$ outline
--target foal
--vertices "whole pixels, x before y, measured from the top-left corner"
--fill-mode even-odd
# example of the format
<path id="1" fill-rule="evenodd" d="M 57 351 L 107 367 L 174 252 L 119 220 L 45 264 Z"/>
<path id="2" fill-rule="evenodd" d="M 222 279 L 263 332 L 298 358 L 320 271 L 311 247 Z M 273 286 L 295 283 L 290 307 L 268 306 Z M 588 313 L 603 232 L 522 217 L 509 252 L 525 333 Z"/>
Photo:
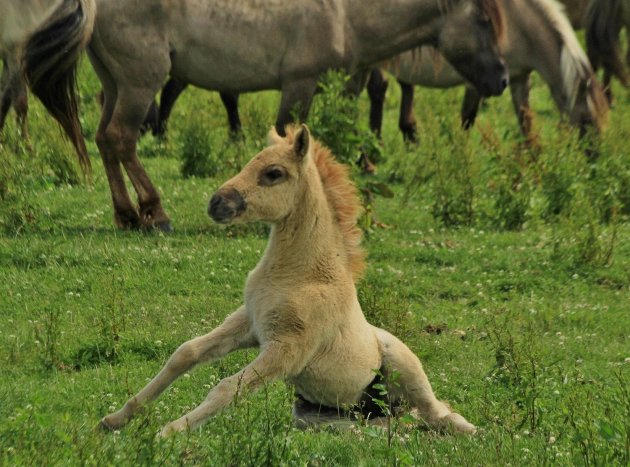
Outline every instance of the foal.
<path id="1" fill-rule="evenodd" d="M 403 343 L 391 334 L 367 323 L 357 299 L 355 281 L 364 269 L 364 254 L 360 246 L 361 232 L 357 225 L 360 203 L 346 167 L 336 162 L 329 150 L 312 140 L 307 127 L 287 128 L 287 138 L 280 138 L 273 129 L 270 134 L 271 146 L 261 152 L 237 175 L 222 186 L 211 198 L 208 213 L 215 221 L 223 224 L 265 221 L 272 225 L 269 242 L 261 261 L 249 274 L 245 287 L 244 304 L 213 331 L 183 344 L 175 351 L 159 374 L 120 410 L 102 419 L 102 426 L 111 430 L 125 425 L 142 406 L 154 399 L 178 377 L 198 363 L 217 359 L 234 350 L 249 347 L 260 347 L 260 352 L 253 362 L 237 373 L 220 381 L 197 408 L 165 426 L 160 433 L 163 437 L 173 432 L 196 428 L 231 402 L 240 390 L 252 390 L 274 380 L 282 379 L 293 385 L 302 400 L 318 406 L 337 408 L 357 404 L 366 399 L 365 392 L 374 380 L 374 371 L 379 369 L 385 380 L 395 371 L 398 375 L 396 383 L 387 389 L 394 402 L 408 402 L 432 428 L 474 433 L 475 427 L 435 397 L 419 360 Z"/>

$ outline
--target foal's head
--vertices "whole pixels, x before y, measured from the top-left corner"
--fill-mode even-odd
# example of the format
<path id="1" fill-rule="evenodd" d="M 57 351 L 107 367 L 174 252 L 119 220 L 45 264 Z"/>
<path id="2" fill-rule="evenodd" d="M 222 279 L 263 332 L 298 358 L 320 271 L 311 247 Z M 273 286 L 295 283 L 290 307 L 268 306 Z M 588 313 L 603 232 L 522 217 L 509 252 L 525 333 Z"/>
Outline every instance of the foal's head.
<path id="1" fill-rule="evenodd" d="M 241 223 L 255 221 L 277 222 L 287 217 L 293 210 L 300 197 L 304 177 L 308 176 L 307 172 L 310 156 L 311 137 L 308 128 L 303 125 L 297 130 L 291 144 L 278 137 L 274 139 L 273 143 L 258 154 L 245 166 L 241 172 L 221 186 L 211 198 L 207 213 L 218 223 Z"/>
<path id="2" fill-rule="evenodd" d="M 502 4 L 502 0 L 461 0 L 447 12 L 438 40 L 437 46 L 440 51 L 462 76 L 471 82 L 483 96 L 500 95 L 508 84 L 508 74 L 506 65 L 500 55 L 499 44 L 504 34 L 504 16 Z M 449 0 L 443 0 L 448 8 Z"/>

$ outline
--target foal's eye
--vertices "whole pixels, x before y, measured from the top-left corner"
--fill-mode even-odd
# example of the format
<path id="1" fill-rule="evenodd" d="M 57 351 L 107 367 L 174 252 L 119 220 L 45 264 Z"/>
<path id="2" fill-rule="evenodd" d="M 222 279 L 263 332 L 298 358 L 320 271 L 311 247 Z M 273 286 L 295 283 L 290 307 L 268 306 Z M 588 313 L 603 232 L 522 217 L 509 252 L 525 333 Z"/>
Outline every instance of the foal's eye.
<path id="1" fill-rule="evenodd" d="M 282 167 L 278 166 L 270 166 L 265 169 L 261 175 L 260 180 L 260 184 L 268 186 L 274 185 L 283 181 L 286 179 L 286 172 Z"/>

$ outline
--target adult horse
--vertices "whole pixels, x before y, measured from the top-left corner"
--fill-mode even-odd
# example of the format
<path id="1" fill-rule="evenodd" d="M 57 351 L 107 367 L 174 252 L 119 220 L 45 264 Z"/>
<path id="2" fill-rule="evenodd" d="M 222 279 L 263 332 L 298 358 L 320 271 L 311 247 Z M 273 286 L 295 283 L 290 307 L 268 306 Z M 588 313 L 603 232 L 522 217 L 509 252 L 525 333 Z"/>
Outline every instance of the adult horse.
<path id="1" fill-rule="evenodd" d="M 76 82 L 76 66 L 78 58 L 91 35 L 94 22 L 95 10 L 94 0 L 0 0 L 0 56 L 5 60 L 6 84 L 2 91 L 11 90 L 11 102 L 16 94 L 14 89 L 19 89 L 22 96 L 26 99 L 23 86 L 22 73 L 34 94 L 38 96 L 47 109 L 66 131 L 79 156 L 79 160 L 84 170 L 89 171 L 90 164 L 77 113 Z M 2 105 L 6 107 L 7 97 L 5 93 Z"/>
<path id="2" fill-rule="evenodd" d="M 486 94 L 499 94 L 507 84 L 506 68 L 499 56 L 497 40 L 502 30 L 501 0 L 419 0 L 371 1 L 341 0 L 326 2 L 311 0 L 267 0 L 259 2 L 227 0 L 205 1 L 180 0 L 169 2 L 158 0 L 97 0 L 98 12 L 93 37 L 88 49 L 90 59 L 103 85 L 104 105 L 96 138 L 112 193 L 116 223 L 123 228 L 155 227 L 168 230 L 170 223 L 157 191 L 137 157 L 136 150 L 140 127 L 155 95 L 168 75 L 203 88 L 234 94 L 265 89 L 281 89 L 282 95 L 276 126 L 280 134 L 296 109 L 301 118 L 306 117 L 319 76 L 328 69 L 343 69 L 354 72 L 410 48 L 424 44 L 436 45 L 458 70 Z M 138 209 L 132 202 L 124 182 L 122 167 L 124 167 L 138 195 Z"/>
<path id="3" fill-rule="evenodd" d="M 608 109 L 607 101 L 590 65 L 560 4 L 553 0 L 504 0 L 506 36 L 500 47 L 510 70 L 510 89 L 513 103 L 521 132 L 528 140 L 532 139 L 532 113 L 529 103 L 530 76 L 532 71 L 537 71 L 549 87 L 552 97 L 559 111 L 567 116 L 570 124 L 576 126 L 583 135 L 590 127 L 599 132 L 603 126 Z M 393 73 L 401 84 L 402 92 L 399 126 L 407 140 L 416 140 L 416 125 L 413 113 L 413 85 L 444 88 L 465 84 L 466 80 L 451 66 L 437 55 L 434 49 L 423 48 L 415 51 L 407 52 L 384 64 L 384 68 Z M 382 72 L 376 68 L 371 74 L 368 89 L 372 105 L 370 119 L 371 128 L 380 134 L 384 94 L 386 86 Z M 471 86 L 467 86 L 461 114 L 463 128 L 468 128 L 474 123 L 482 96 Z"/>
<path id="4" fill-rule="evenodd" d="M 320 417 L 320 409 L 328 408 L 336 414 L 353 405 L 371 419 L 378 408 L 373 399 L 380 397 L 375 383 L 386 385 L 389 399 L 394 407 L 408 406 L 416 410 L 431 428 L 474 434 L 476 428 L 462 416 L 437 399 L 419 360 L 409 348 L 393 335 L 368 323 L 357 299 L 355 283 L 364 268 L 364 254 L 360 247 L 361 231 L 357 224 L 360 208 L 359 196 L 349 177 L 349 168 L 335 161 L 331 152 L 310 138 L 308 130 L 303 125 L 298 131 L 288 127 L 287 138 L 281 138 L 272 129 L 271 145 L 256 156 L 234 177 L 223 185 L 210 200 L 208 213 L 217 222 L 226 224 L 262 221 L 271 224 L 269 243 L 261 260 L 249 274 L 245 287 L 244 304 L 226 318 L 224 323 L 209 333 L 182 344 L 169 359 L 160 373 L 118 411 L 104 417 L 100 425 L 107 429 L 117 429 L 123 426 L 147 404 L 159 396 L 173 381 L 198 363 L 216 360 L 237 349 L 259 347 L 259 355 L 241 371 L 220 381 L 197 408 L 161 429 L 161 436 L 198 427 L 233 401 L 239 393 L 257 389 L 272 381 L 282 379 L 293 385 L 300 399 L 315 410 L 299 404 L 294 412 L 301 426 L 329 421 Z"/>

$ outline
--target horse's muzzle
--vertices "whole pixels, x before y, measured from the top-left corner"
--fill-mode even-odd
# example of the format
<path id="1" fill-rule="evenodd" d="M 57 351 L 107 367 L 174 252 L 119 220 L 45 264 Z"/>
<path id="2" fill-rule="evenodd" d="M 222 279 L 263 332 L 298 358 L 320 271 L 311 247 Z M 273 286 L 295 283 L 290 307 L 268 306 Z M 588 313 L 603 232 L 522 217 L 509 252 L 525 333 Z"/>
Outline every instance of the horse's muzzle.
<path id="1" fill-rule="evenodd" d="M 246 203 L 240 193 L 235 188 L 226 188 L 224 189 L 220 189 L 214 194 L 210 200 L 208 208 L 208 214 L 215 222 L 222 223 L 228 223 L 240 214 L 245 211 Z"/>
<path id="2" fill-rule="evenodd" d="M 509 83 L 509 75 L 507 67 L 503 59 L 499 59 L 487 74 L 483 82 L 481 92 L 484 97 L 495 96 L 501 95 Z"/>

